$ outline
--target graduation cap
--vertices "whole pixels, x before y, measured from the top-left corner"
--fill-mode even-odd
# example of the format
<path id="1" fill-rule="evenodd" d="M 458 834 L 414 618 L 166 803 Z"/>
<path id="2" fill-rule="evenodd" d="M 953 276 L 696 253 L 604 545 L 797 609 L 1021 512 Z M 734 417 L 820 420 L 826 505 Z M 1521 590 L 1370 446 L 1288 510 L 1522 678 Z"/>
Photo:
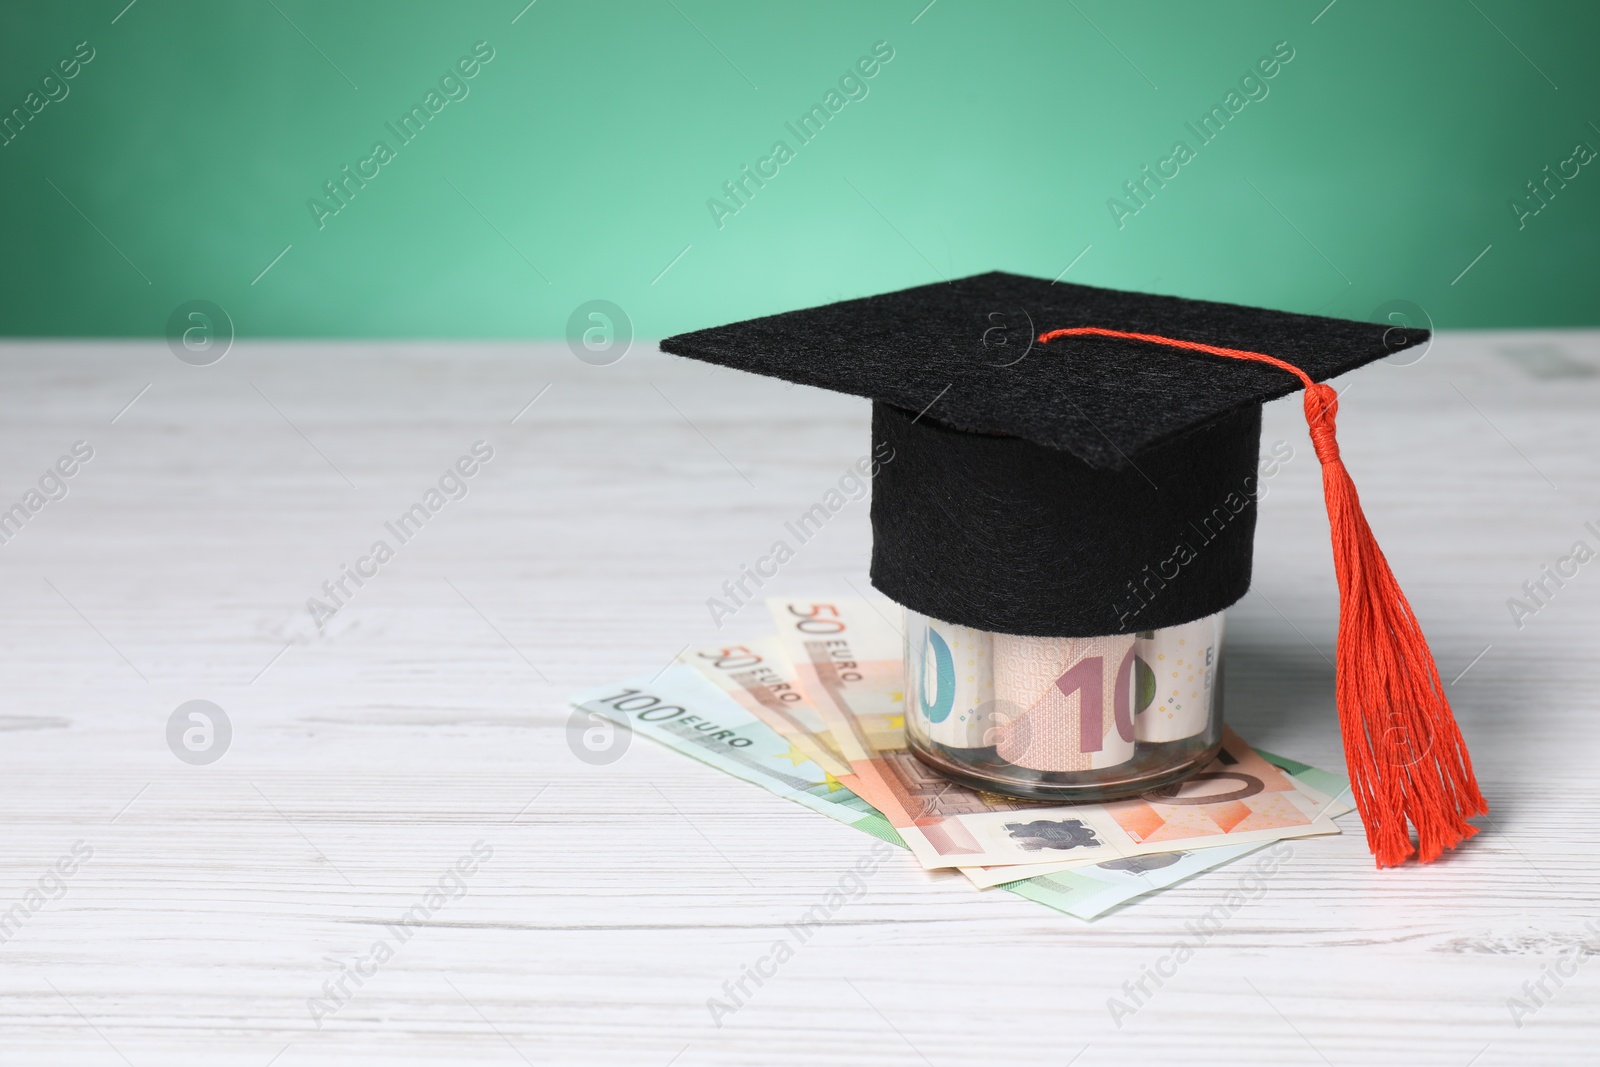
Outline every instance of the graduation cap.
<path id="1" fill-rule="evenodd" d="M 1465 818 L 1487 811 L 1426 640 L 1366 522 L 1334 436 L 1338 394 L 1323 381 L 1427 340 L 1429 332 L 1218 303 L 1057 283 L 998 272 L 685 333 L 660 342 L 663 351 L 873 400 L 872 583 L 891 599 L 924 615 L 981 630 L 1042 637 L 1091 637 L 1157 629 L 1201 619 L 1236 602 L 1250 586 L 1262 403 L 1303 388 L 1308 429 L 1322 468 L 1340 597 L 1336 699 L 1355 796 L 1380 867 L 1400 863 L 1413 852 L 1407 822 L 1416 828 L 1418 857 L 1428 862 L 1476 831 Z"/>

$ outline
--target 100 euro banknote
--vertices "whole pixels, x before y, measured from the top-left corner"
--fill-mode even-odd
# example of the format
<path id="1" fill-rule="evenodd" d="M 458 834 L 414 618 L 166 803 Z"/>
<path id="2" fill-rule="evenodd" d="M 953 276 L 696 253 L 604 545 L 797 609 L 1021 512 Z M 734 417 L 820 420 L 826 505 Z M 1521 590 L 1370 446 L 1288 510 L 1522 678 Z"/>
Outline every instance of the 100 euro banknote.
<path id="1" fill-rule="evenodd" d="M 841 781 L 695 670 L 681 663 L 675 663 L 653 680 L 642 680 L 585 691 L 571 699 L 573 706 L 621 725 L 731 775 L 759 785 L 774 794 L 898 844 L 904 844 L 880 813 L 848 787 L 849 775 Z"/>

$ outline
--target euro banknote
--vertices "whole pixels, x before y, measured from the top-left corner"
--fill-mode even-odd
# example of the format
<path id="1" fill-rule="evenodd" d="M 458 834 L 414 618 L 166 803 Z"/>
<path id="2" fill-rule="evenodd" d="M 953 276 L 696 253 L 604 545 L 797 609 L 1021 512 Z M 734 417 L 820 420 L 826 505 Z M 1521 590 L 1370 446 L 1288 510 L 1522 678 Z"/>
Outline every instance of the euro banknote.
<path id="1" fill-rule="evenodd" d="M 1287 842 L 1255 842 L 1242 844 L 1228 844 L 1193 851 L 1153 854 L 1121 861 L 1111 861 L 1050 874 L 1041 874 L 1001 885 L 1002 889 L 1085 920 L 1092 920 L 1128 902 L 1175 885 L 1204 872 L 1224 867 L 1245 856 L 1263 849 L 1281 850 L 1293 847 Z M 1258 749 L 1257 753 L 1288 774 L 1335 798 L 1331 813 L 1347 813 L 1354 810 L 1353 796 L 1344 777 Z"/>
<path id="2" fill-rule="evenodd" d="M 814 763 L 834 776 L 848 776 L 854 773 L 817 711 L 804 694 L 792 666 L 774 635 L 763 635 L 739 643 L 686 649 L 678 659 L 699 672 L 753 715 L 811 758 Z"/>
<path id="3" fill-rule="evenodd" d="M 1222 846 L 1195 851 L 1155 854 L 1118 861 L 1110 861 L 1050 875 L 1042 875 L 1003 885 L 1001 889 L 1084 920 L 1092 920 L 1122 905 L 1175 885 L 1202 873 L 1220 868 L 1259 850 L 1283 846 L 1281 842 L 1255 842 Z"/>
<path id="4" fill-rule="evenodd" d="M 894 621 L 898 608 L 858 598 L 775 600 L 767 602 L 781 641 L 802 686 L 852 766 L 860 793 L 878 807 L 926 868 L 987 867 L 1064 860 L 1112 860 L 1208 845 L 1237 844 L 1340 832 L 1326 811 L 1330 799 L 1260 758 L 1238 736 L 1228 733 L 1217 760 L 1180 785 L 1131 799 L 1102 804 L 1063 805 L 1014 799 L 956 784 L 925 767 L 907 748 L 904 735 L 902 639 Z"/>
<path id="5" fill-rule="evenodd" d="M 642 680 L 590 690 L 573 697 L 571 703 L 580 710 L 599 715 L 677 751 L 829 817 L 898 844 L 904 843 L 881 814 L 847 786 L 848 774 L 842 782 L 695 669 L 676 662 L 654 680 Z"/>
<path id="6" fill-rule="evenodd" d="M 861 764 L 870 763 L 880 751 L 904 747 L 903 637 L 894 620 L 900 609 L 892 605 L 842 598 L 830 600 L 768 600 L 768 606 L 776 625 L 778 640 L 804 691 L 821 716 L 845 758 L 861 773 Z"/>
<path id="7" fill-rule="evenodd" d="M 906 847 L 902 838 L 877 810 L 815 763 L 808 763 L 793 751 L 794 746 L 693 669 L 676 664 L 656 678 L 596 688 L 572 697 L 573 707 L 606 718 L 696 760 L 898 846 Z M 1266 844 L 1250 843 L 1168 854 L 1170 858 L 1117 861 L 1010 883 L 1001 889 L 1087 921 L 1131 900 L 1225 864 Z M 1312 770 L 1285 766 L 1292 774 Z"/>
<path id="8" fill-rule="evenodd" d="M 1307 797 L 1324 796 L 1329 798 L 1319 813 L 1334 819 L 1355 809 L 1346 779 L 1338 775 L 1257 749 L 1255 754 L 1280 770 L 1292 775 Z M 962 867 L 962 871 L 977 888 L 988 888 L 1029 878 L 1044 877 L 1068 871 L 1100 865 L 1101 861 L 1091 858 L 983 867 Z M 1154 853 L 1129 867 L 1113 865 L 1110 870 L 1129 869 L 1152 870 L 1164 868 L 1170 861 L 1158 858 L 1170 854 Z M 1237 845 L 1224 836 L 1195 842 L 1185 852 L 1203 853 L 1213 848 L 1233 848 Z"/>

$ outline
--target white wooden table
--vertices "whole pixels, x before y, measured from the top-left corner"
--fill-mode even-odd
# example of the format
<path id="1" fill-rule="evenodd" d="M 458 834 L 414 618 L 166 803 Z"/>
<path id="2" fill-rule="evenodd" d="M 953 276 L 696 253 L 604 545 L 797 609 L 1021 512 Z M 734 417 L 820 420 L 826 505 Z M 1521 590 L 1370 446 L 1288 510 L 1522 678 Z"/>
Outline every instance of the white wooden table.
<path id="1" fill-rule="evenodd" d="M 855 1064 L 1593 1064 L 1600 1023 L 1600 710 L 1600 562 L 1587 565 L 1518 630 L 1506 601 L 1600 523 L 1600 333 L 1445 335 L 1417 365 L 1373 368 L 1345 379 L 1340 440 L 1376 530 L 1425 624 L 1494 813 L 1468 848 L 1431 868 L 1375 871 L 1359 833 L 1310 841 L 1134 1016 L 1114 1026 L 1106 1003 L 1238 883 L 1238 869 L 1214 872 L 1087 924 L 1013 896 L 929 878 L 901 854 L 720 1028 L 705 1006 L 869 847 L 860 834 L 638 739 L 615 764 L 590 767 L 567 747 L 568 693 L 661 667 L 688 642 L 716 636 L 704 603 L 868 447 L 865 403 L 675 361 L 641 345 L 614 367 L 585 366 L 562 345 L 242 343 L 213 367 L 184 366 L 160 343 L 8 343 L 0 351 L 0 507 L 9 507 L 80 439 L 94 455 L 0 550 L 1 803 L 0 910 L 14 917 L 0 951 L 0 1061 L 19 1064 L 248 1065 L 495 1063 L 656 1065 Z M 1331 667 L 1336 601 L 1317 471 L 1294 398 L 1269 406 L 1265 438 L 1296 449 L 1262 504 L 1254 591 L 1230 615 L 1229 721 L 1264 748 L 1339 769 Z M 494 458 L 318 632 L 305 606 L 480 439 Z M 849 506 L 768 587 L 778 594 L 866 589 L 868 508 Z M 190 766 L 167 747 L 167 721 L 179 704 L 200 698 L 225 710 L 233 737 L 220 761 Z M 381 964 L 372 947 L 443 878 L 451 892 Z M 1507 1004 L 1561 960 L 1577 971 L 1517 1025 Z M 457 880 L 446 874 L 475 845 L 493 854 Z M 763 626 L 751 607 L 720 633 Z"/>

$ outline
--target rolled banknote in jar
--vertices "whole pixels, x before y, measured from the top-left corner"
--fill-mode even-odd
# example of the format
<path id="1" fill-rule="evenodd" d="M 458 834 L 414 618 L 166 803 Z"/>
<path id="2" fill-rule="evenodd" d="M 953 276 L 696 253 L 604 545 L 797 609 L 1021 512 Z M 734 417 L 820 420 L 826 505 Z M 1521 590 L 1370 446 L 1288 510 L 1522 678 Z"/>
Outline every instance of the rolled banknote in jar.
<path id="1" fill-rule="evenodd" d="M 906 658 L 909 684 L 905 688 L 907 727 L 929 741 L 954 748 L 981 748 L 994 742 L 989 736 L 994 702 L 992 663 L 992 633 L 936 620 L 907 611 Z"/>
<path id="2" fill-rule="evenodd" d="M 1188 623 L 1138 635 L 1136 655 L 1150 673 L 1139 672 L 1141 684 L 1135 719 L 1135 732 L 1138 742 L 1170 742 L 1192 737 L 1208 730 L 1212 722 L 1214 699 L 1219 672 L 1224 616 L 1220 613 Z"/>
<path id="3" fill-rule="evenodd" d="M 1089 638 L 1047 638 L 994 634 L 993 639 L 993 670 L 996 701 L 1006 721 L 995 730 L 997 757 L 1018 767 L 1045 772 L 1066 772 L 1106 768 L 1132 760 L 1135 748 L 1133 713 L 1136 636 L 1132 634 Z"/>

